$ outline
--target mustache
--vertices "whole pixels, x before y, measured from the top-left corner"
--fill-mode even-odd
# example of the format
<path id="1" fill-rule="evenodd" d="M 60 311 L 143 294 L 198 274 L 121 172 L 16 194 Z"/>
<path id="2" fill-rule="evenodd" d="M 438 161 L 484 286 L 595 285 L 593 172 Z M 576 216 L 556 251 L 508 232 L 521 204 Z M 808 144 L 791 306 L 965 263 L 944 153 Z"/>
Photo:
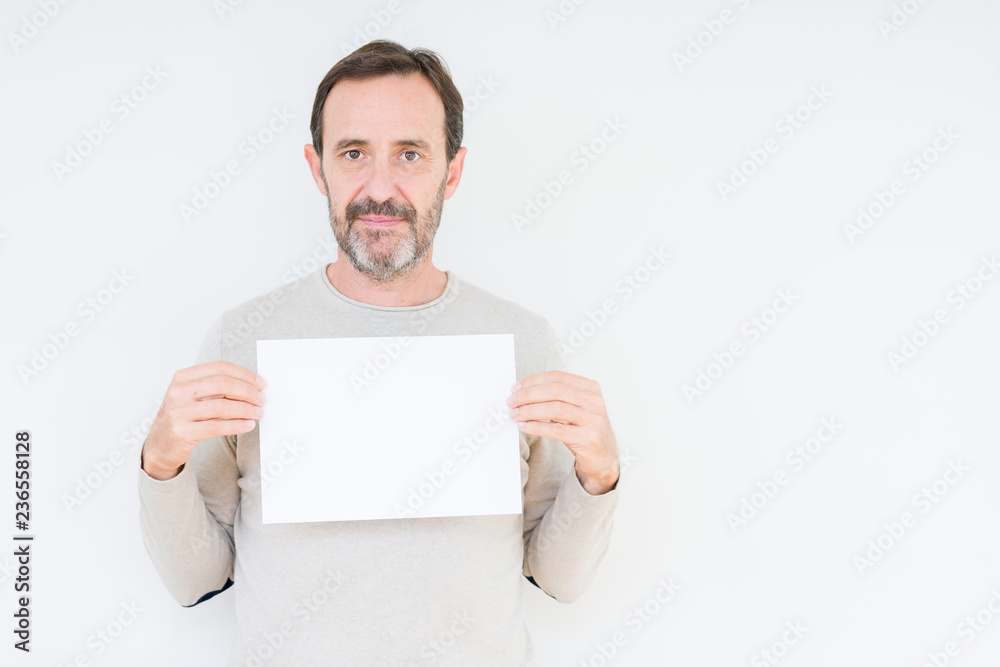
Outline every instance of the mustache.
<path id="1" fill-rule="evenodd" d="M 417 213 L 415 208 L 408 204 L 402 204 L 391 199 L 379 203 L 370 198 L 360 201 L 353 201 L 345 208 L 345 217 L 352 222 L 365 215 L 400 218 L 412 223 L 416 220 Z"/>

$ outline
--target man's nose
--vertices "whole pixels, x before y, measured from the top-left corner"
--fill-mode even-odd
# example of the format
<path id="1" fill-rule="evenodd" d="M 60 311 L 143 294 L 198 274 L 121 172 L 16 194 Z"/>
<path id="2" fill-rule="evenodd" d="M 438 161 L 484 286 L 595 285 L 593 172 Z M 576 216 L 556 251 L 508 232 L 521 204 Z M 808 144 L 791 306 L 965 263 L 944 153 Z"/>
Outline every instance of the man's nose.
<path id="1" fill-rule="evenodd" d="M 368 174 L 368 177 L 364 186 L 363 193 L 376 202 L 386 201 L 396 195 L 396 186 L 393 180 L 389 165 L 380 159 L 373 162 Z"/>

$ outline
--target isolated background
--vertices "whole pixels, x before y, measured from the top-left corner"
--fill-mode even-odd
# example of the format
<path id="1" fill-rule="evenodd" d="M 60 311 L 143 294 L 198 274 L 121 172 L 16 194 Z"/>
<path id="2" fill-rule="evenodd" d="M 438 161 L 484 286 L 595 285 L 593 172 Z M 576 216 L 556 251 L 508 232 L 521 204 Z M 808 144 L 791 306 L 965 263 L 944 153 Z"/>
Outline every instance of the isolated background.
<path id="1" fill-rule="evenodd" d="M 4 664 L 68 664 L 81 654 L 100 665 L 223 665 L 234 629 L 231 591 L 189 610 L 170 599 L 149 560 L 138 532 L 134 430 L 146 428 L 174 371 L 189 365 L 211 320 L 222 311 L 281 284 L 292 271 L 317 268 L 313 253 L 331 238 L 325 207 L 301 157 L 316 84 L 363 32 L 443 54 L 467 102 L 465 175 L 446 207 L 433 254 L 436 265 L 548 317 L 567 341 L 582 328 L 592 334 L 570 359 L 575 372 L 600 381 L 628 468 L 609 552 L 587 596 L 565 607 L 527 585 L 529 624 L 542 665 L 604 664 L 599 647 L 623 632 L 610 665 L 748 665 L 796 622 L 809 630 L 781 659 L 781 665 L 920 665 L 955 641 L 951 665 L 986 665 L 1000 653 L 1000 623 L 986 605 L 1000 585 L 1000 454 L 997 430 L 1000 279 L 987 280 L 959 309 L 953 292 L 999 251 L 997 180 L 1000 4 L 978 0 L 942 2 L 586 2 L 553 25 L 558 1 L 475 3 L 404 0 L 385 26 L 371 23 L 390 3 L 245 1 L 222 15 L 211 0 L 187 0 L 159 5 L 106 0 L 68 3 L 19 48 L 9 42 L 40 9 L 37 0 L 15 0 L 0 9 L 3 159 L 0 163 L 0 345 L 2 512 L 12 521 L 13 433 L 24 428 L 33 433 L 33 654 L 1 648 Z M 243 169 L 190 225 L 178 213 L 228 160 Z M 898 178 L 906 191 L 853 243 L 844 229 Z M 99 656 L 87 639 L 115 618 L 125 602 L 143 608 L 136 622 Z M 275 109 L 294 114 L 294 122 L 248 163 L 238 147 L 267 124 Z M 717 187 L 772 136 L 780 148 L 724 201 Z M 785 455 L 814 435 L 825 417 L 844 425 L 812 460 L 796 471 Z M 24 381 L 17 371 L 71 322 L 80 330 L 37 376 Z M 727 519 L 779 470 L 788 481 L 736 532 Z M 69 175 L 52 170 L 105 117 L 115 128 Z M 148 66 L 168 74 L 124 120 L 111 111 L 114 101 L 140 83 Z M 780 289 L 795 294 L 794 305 L 753 342 L 741 328 L 772 304 Z M 888 357 L 942 308 L 948 318 L 907 362 L 894 368 Z M 856 561 L 906 511 L 916 519 L 878 561 L 860 571 Z M 736 340 L 745 350 L 692 402 L 682 393 Z M 77 309 L 123 270 L 135 278 L 89 322 Z M 125 459 L 80 505 L 68 509 L 64 498 L 114 454 Z M 949 126 L 957 138 L 916 181 L 903 170 Z M 951 461 L 969 469 L 924 513 L 913 497 L 945 475 Z M 581 172 L 578 149 L 598 137 L 610 118 L 625 126 Z M 14 605 L 10 548 L 0 555 L 0 608 L 8 622 Z M 552 201 L 538 195 L 564 168 L 574 180 Z M 525 212 L 528 199 L 549 204 L 520 232 L 511 217 Z M 644 275 L 650 245 L 672 254 L 666 266 Z M 788 138 L 776 124 L 796 110 L 809 118 Z M 615 288 L 626 274 L 648 279 L 629 299 Z M 608 298 L 617 306 L 601 327 L 583 327 Z M 879 30 L 904 3 L 912 14 L 897 31 Z M 681 68 L 675 60 L 701 32 L 702 52 Z M 661 582 L 670 580 L 681 589 L 666 605 L 654 601 Z M 800 111 L 814 86 L 831 94 L 818 109 Z M 982 624 L 970 643 L 959 625 L 978 612 Z M 734 19 L 714 38 L 707 30 L 725 9 Z M 648 620 L 636 626 L 633 608 L 646 605 Z"/>

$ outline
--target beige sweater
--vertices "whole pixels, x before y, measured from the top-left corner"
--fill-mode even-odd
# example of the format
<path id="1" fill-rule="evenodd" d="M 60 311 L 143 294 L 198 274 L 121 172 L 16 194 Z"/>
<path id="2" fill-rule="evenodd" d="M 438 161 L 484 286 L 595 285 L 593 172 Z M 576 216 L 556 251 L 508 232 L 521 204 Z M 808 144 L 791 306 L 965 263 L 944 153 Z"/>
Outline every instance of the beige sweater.
<path id="1" fill-rule="evenodd" d="M 146 549 L 169 591 L 182 606 L 194 606 L 231 587 L 239 628 L 232 647 L 229 665 L 315 665 L 386 666 L 390 665 L 525 666 L 536 664 L 523 613 L 524 577 L 560 602 L 571 602 L 584 593 L 607 549 L 620 486 L 601 496 L 588 495 L 573 472 L 573 456 L 563 443 L 520 433 L 523 514 L 279 524 L 262 524 L 258 428 L 244 435 L 215 438 L 198 444 L 176 478 L 158 482 L 139 469 L 140 524 Z M 450 271 L 444 294 L 430 303 L 409 307 L 382 307 L 355 301 L 338 292 L 328 281 L 324 268 L 226 312 L 212 324 L 195 363 L 224 359 L 256 371 L 256 340 L 298 338 L 513 333 L 517 378 L 552 369 L 567 370 L 557 334 L 545 318 L 464 281 Z"/>

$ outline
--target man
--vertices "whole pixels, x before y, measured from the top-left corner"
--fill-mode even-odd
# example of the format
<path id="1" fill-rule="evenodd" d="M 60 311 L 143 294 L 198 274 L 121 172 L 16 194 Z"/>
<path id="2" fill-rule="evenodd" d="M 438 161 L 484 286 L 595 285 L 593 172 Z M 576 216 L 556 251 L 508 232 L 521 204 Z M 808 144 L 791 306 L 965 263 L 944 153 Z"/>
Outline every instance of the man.
<path id="1" fill-rule="evenodd" d="M 230 658 L 231 665 L 535 665 L 523 617 L 523 576 L 561 603 L 580 597 L 607 549 L 620 474 L 615 440 L 597 382 L 565 372 L 559 337 L 544 318 L 436 268 L 430 258 L 443 203 L 454 194 L 463 172 L 462 99 L 437 55 L 378 40 L 358 49 L 331 68 L 317 91 L 305 155 L 319 191 L 328 198 L 331 223 L 339 245 L 337 262 L 225 313 L 210 328 L 194 366 L 176 372 L 143 448 L 139 475 L 140 519 L 145 546 L 169 591 L 184 607 L 201 603 L 233 585 L 239 629 Z M 513 333 L 517 378 L 508 402 L 520 432 L 523 514 L 279 524 L 262 524 L 258 421 L 266 412 L 265 379 L 255 375 L 257 339 L 471 334 Z M 274 312 L 247 328 L 247 316 L 267 303 Z M 331 430 L 336 432 L 336 406 L 330 406 Z"/>

